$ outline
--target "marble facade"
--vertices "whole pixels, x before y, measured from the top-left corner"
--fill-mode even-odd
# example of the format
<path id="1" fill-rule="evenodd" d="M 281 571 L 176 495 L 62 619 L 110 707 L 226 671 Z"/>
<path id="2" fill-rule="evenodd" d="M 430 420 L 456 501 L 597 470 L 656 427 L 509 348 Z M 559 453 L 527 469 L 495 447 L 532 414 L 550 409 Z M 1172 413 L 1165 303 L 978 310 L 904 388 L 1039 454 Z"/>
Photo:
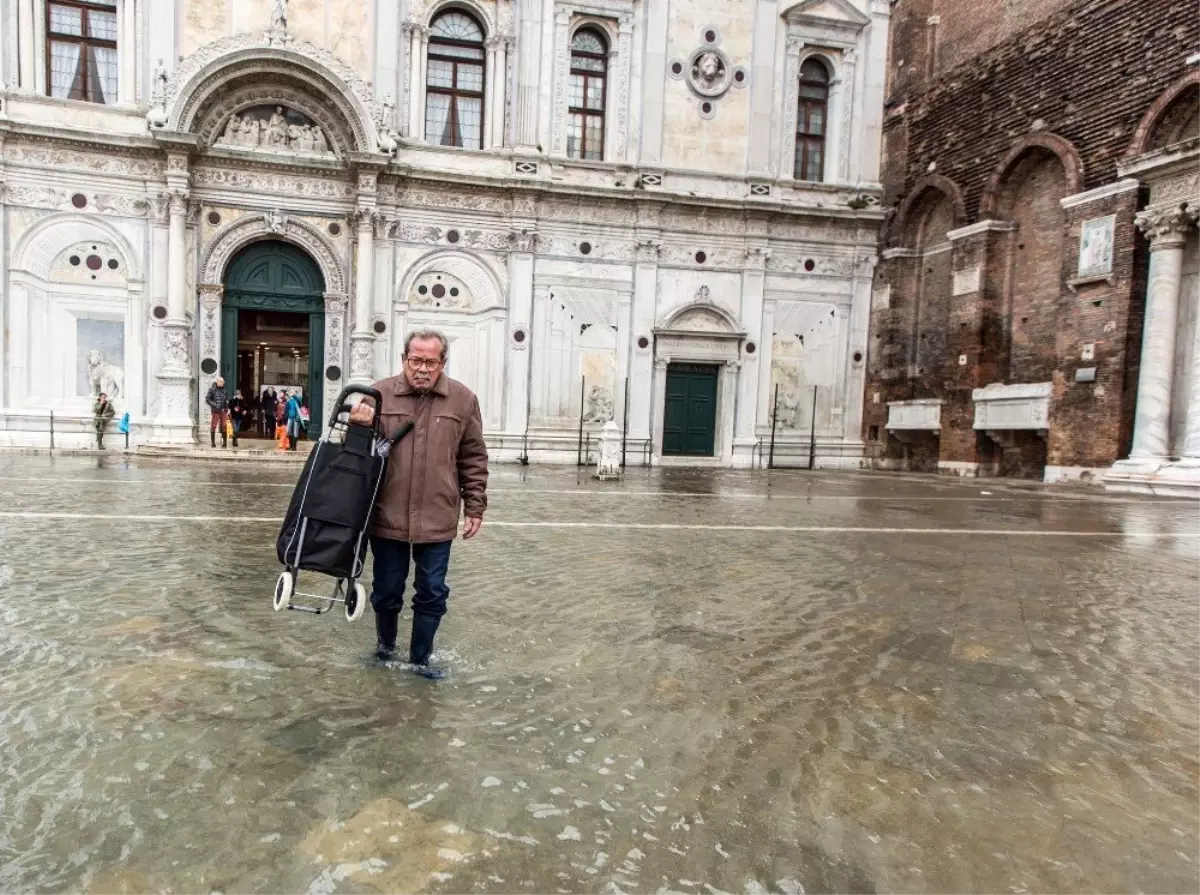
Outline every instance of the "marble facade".
<path id="1" fill-rule="evenodd" d="M 225 266 L 238 250 L 262 239 L 287 241 L 311 255 L 325 281 L 324 393 L 328 403 L 344 385 L 397 372 L 406 331 L 435 326 L 450 338 L 449 372 L 479 393 L 489 447 L 497 460 L 574 461 L 581 413 L 595 453 L 601 427 L 611 420 L 627 431 L 631 453 L 655 462 L 748 466 L 762 458 L 777 390 L 776 463 L 807 463 L 811 433 L 818 466 L 860 467 L 864 362 L 879 223 L 879 152 L 890 5 L 886 0 L 517 0 L 374 0 L 289 0 L 216 0 L 118 0 L 119 101 L 107 106 L 46 97 L 43 0 L 0 0 L 0 309 L 9 337 L 0 348 L 0 443 L 43 444 L 40 420 L 52 410 L 87 443 L 87 398 L 76 386 L 78 320 L 105 320 L 122 326 L 124 387 L 117 410 L 130 412 L 134 443 L 194 443 L 220 353 Z M 470 13 L 485 32 L 481 149 L 435 146 L 425 135 L 430 24 L 449 7 Z M 666 380 L 674 362 L 719 367 L 715 449 L 712 458 L 662 456 Z M 595 29 L 608 45 L 603 161 L 568 157 L 570 37 L 580 26 Z M 799 65 L 816 55 L 832 72 L 823 182 L 797 181 L 792 175 Z M 51 350 L 45 334 L 69 331 L 72 344 Z M 94 281 L 86 259 L 102 259 Z"/>

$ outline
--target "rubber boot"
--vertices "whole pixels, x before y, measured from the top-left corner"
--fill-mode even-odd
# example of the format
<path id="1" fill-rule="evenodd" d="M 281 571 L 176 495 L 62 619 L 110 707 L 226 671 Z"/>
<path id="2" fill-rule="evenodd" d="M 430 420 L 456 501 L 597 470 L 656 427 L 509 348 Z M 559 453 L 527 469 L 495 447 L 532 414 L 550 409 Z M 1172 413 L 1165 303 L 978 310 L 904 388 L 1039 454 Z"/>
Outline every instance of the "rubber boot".
<path id="1" fill-rule="evenodd" d="M 398 633 L 398 626 L 399 612 L 381 611 L 375 610 L 375 620 L 377 635 L 377 643 L 376 658 L 382 661 L 390 661 L 395 659 L 396 642 Z"/>
<path id="2" fill-rule="evenodd" d="M 216 435 L 215 430 L 210 430 L 210 437 L 211 447 L 214 448 L 216 447 Z"/>
<path id="3" fill-rule="evenodd" d="M 440 679 L 446 675 L 444 670 L 430 664 L 430 658 L 433 651 L 434 639 L 440 623 L 440 617 L 414 613 L 410 645 L 410 662 L 417 674 L 433 680 Z"/>

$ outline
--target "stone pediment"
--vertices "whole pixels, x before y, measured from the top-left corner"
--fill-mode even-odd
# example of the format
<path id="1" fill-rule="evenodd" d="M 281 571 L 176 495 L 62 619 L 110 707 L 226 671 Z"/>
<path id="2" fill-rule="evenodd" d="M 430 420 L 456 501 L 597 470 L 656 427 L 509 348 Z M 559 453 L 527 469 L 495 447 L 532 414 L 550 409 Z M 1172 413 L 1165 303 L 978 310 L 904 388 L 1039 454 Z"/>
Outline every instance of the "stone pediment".
<path id="1" fill-rule="evenodd" d="M 708 286 L 700 287 L 693 302 L 673 312 L 655 329 L 660 334 L 707 336 L 711 338 L 743 338 L 745 333 L 735 319 L 726 311 L 710 299 Z"/>
<path id="2" fill-rule="evenodd" d="M 850 26 L 857 31 L 869 24 L 871 20 L 847 0 L 803 0 L 786 10 L 784 17 L 790 24 L 809 23 L 830 26 Z"/>

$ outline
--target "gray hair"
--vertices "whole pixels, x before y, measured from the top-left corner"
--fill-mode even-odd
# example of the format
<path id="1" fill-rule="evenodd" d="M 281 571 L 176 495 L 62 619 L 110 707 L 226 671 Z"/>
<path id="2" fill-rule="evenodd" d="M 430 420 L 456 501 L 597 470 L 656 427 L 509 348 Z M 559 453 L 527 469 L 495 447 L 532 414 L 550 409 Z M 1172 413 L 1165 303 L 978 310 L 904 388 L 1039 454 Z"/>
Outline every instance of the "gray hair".
<path id="1" fill-rule="evenodd" d="M 440 356 L 442 361 L 446 359 L 448 348 L 448 341 L 445 335 L 437 330 L 427 328 L 419 330 L 412 331 L 407 334 L 404 343 L 403 357 L 408 357 L 411 344 L 414 340 L 436 340 L 440 342 L 441 346 Z"/>

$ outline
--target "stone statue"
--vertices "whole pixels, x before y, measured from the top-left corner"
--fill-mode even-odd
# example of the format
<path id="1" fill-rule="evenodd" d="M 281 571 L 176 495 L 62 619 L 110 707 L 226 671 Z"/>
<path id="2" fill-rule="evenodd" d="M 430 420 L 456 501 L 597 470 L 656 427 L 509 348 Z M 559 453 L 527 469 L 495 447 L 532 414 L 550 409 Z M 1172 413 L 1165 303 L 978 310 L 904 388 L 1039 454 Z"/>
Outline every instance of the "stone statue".
<path id="1" fill-rule="evenodd" d="M 584 422 L 604 423 L 610 421 L 613 417 L 613 404 L 606 389 L 600 386 L 592 386 L 587 397 L 587 406 L 584 418 Z"/>
<path id="2" fill-rule="evenodd" d="M 383 129 L 390 129 L 392 126 L 395 106 L 392 95 L 390 92 L 384 98 L 381 109 L 381 119 L 380 123 Z"/>
<path id="3" fill-rule="evenodd" d="M 294 150 L 299 151 L 307 151 L 311 150 L 311 140 L 308 127 L 304 125 L 291 124 L 287 126 L 287 145 Z"/>
<path id="4" fill-rule="evenodd" d="M 168 79 L 168 74 L 164 64 L 164 60 L 160 58 L 154 72 L 152 92 L 152 101 L 154 105 L 157 105 L 165 103 Z"/>
<path id="5" fill-rule="evenodd" d="M 313 147 L 315 152 L 326 153 L 330 153 L 330 148 L 323 132 L 319 127 L 313 126 L 312 131 L 314 143 Z"/>
<path id="6" fill-rule="evenodd" d="M 106 394 L 110 399 L 123 396 L 124 371 L 121 367 L 105 361 L 103 352 L 94 349 L 87 351 L 86 358 L 91 395 L 96 396 L 102 393 Z"/>
<path id="7" fill-rule="evenodd" d="M 288 221 L 287 216 L 281 213 L 280 209 L 275 209 L 265 216 L 266 223 L 269 231 L 274 234 L 279 235 L 283 234 L 286 230 Z"/>
<path id="8" fill-rule="evenodd" d="M 260 141 L 260 128 L 261 122 L 256 119 L 247 117 L 240 120 L 240 131 L 237 142 L 240 145 L 252 148 L 257 147 Z"/>
<path id="9" fill-rule="evenodd" d="M 276 0 L 271 15 L 270 26 L 271 30 L 280 31 L 286 31 L 288 26 L 287 17 L 287 0 Z"/>
<path id="10" fill-rule="evenodd" d="M 219 145 L 236 145 L 240 139 L 241 121 L 238 115 L 235 114 L 230 117 L 222 136 L 218 142 Z"/>
<path id="11" fill-rule="evenodd" d="M 277 106 L 267 125 L 265 136 L 261 142 L 269 148 L 286 148 L 288 139 L 287 123 L 281 106 Z"/>

